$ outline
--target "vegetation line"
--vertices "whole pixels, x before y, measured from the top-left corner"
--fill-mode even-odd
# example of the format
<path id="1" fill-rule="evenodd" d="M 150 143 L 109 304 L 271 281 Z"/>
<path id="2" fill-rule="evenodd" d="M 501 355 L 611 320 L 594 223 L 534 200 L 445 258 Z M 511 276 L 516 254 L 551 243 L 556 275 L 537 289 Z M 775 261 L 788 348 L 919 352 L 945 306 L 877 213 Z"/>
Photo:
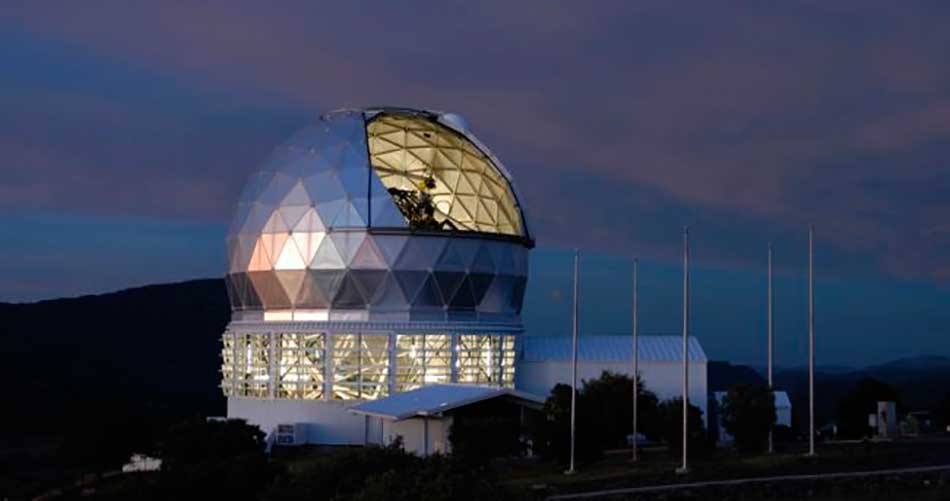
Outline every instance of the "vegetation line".
<path id="1" fill-rule="evenodd" d="M 819 480 L 912 473 L 924 473 L 937 471 L 950 470 L 950 465 L 935 466 L 848 472 L 844 472 L 763 477 L 696 482 L 625 488 L 550 496 L 548 500 L 581 499 L 586 498 L 630 494 L 635 494 L 703 487 L 738 485 L 753 483 L 759 483 L 785 481 Z"/>

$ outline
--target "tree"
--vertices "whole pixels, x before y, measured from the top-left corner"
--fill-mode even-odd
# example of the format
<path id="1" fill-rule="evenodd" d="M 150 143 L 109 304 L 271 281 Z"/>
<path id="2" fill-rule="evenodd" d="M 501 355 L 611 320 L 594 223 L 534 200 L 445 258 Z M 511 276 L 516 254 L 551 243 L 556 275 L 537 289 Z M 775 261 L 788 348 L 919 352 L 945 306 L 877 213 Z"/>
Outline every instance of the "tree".
<path id="1" fill-rule="evenodd" d="M 628 376 L 604 371 L 599 378 L 583 381 L 577 397 L 576 420 L 576 461 L 586 461 L 596 458 L 608 447 L 626 447 L 626 438 L 632 431 L 632 404 L 633 380 Z M 558 384 L 553 389 L 545 404 L 543 412 L 545 419 L 530 429 L 537 453 L 564 463 L 568 461 L 570 449 L 570 428 L 571 386 Z M 659 439 L 662 433 L 657 412 L 657 396 L 644 387 L 642 381 L 638 386 L 638 430 L 652 439 Z"/>
<path id="2" fill-rule="evenodd" d="M 557 384 L 552 390 L 544 405 L 542 412 L 544 417 L 530 431 L 535 451 L 545 457 L 565 464 L 569 461 L 570 451 L 571 399 L 572 390 L 569 385 Z M 581 392 L 578 392 L 578 403 L 576 411 L 576 445 L 575 458 L 580 461 L 586 461 L 591 460 L 599 456 L 602 450 L 596 440 L 589 440 L 588 433 L 593 428 L 589 423 L 591 414 L 590 409 L 581 404 Z"/>
<path id="3" fill-rule="evenodd" d="M 942 430 L 947 430 L 950 425 L 950 393 L 945 393 L 942 398 L 933 405 L 932 410 L 932 415 L 938 427 Z"/>
<path id="4" fill-rule="evenodd" d="M 722 413 L 723 426 L 734 438 L 736 447 L 742 452 L 759 452 L 765 449 L 767 445 L 769 432 L 777 419 L 773 393 L 766 386 L 752 386 L 740 384 L 730 388 L 723 402 Z"/>
<path id="5" fill-rule="evenodd" d="M 839 435 L 844 437 L 857 438 L 869 436 L 871 432 L 868 422 L 868 416 L 877 412 L 877 402 L 884 401 L 892 401 L 897 402 L 900 408 L 900 397 L 896 389 L 891 386 L 872 378 L 863 378 L 856 383 L 854 388 L 841 401 L 838 408 L 838 415 Z"/>
<path id="6" fill-rule="evenodd" d="M 453 413 L 453 423 L 450 430 L 449 439 L 452 445 L 452 456 L 469 463 L 476 467 L 483 465 L 492 458 L 519 456 L 523 455 L 526 448 L 522 438 L 523 434 L 521 423 L 521 407 L 498 398 L 459 409 Z"/>
<path id="7" fill-rule="evenodd" d="M 264 434 L 258 427 L 249 425 L 242 420 L 208 421 L 204 419 L 194 419 L 172 427 L 160 448 L 162 467 L 159 485 L 160 498 L 179 498 L 183 497 L 232 500 L 255 499 L 269 486 L 280 469 L 270 462 L 265 452 Z"/>
<path id="8" fill-rule="evenodd" d="M 682 415 L 683 409 L 681 397 L 660 402 L 658 409 L 658 414 L 660 426 L 660 434 L 672 452 L 680 450 L 682 446 Z M 705 429 L 702 417 L 702 409 L 690 403 L 687 416 L 688 445 L 690 450 L 700 453 L 707 450 L 707 442 L 705 438 Z"/>
<path id="9" fill-rule="evenodd" d="M 633 412 L 631 398 L 633 390 L 633 379 L 627 375 L 604 371 L 598 379 L 584 380 L 581 392 L 583 403 L 597 416 L 596 429 L 598 442 L 602 448 L 611 448 L 626 447 L 627 438 L 632 432 L 632 418 Z M 659 440 L 659 430 L 656 411 L 658 403 L 656 395 L 647 389 L 638 376 L 638 432 L 655 440 Z"/>

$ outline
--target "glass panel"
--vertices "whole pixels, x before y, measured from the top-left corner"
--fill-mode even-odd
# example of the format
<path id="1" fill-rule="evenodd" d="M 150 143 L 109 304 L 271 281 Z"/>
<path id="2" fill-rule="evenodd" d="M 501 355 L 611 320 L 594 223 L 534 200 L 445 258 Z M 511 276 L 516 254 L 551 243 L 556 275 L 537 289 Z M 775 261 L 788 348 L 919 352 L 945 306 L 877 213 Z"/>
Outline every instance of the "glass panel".
<path id="1" fill-rule="evenodd" d="M 396 343 L 396 392 L 411 390 L 422 386 L 424 371 L 424 344 L 422 335 L 398 335 Z"/>
<path id="2" fill-rule="evenodd" d="M 514 384 L 515 364 L 515 339 L 513 335 L 475 334 L 459 335 L 457 369 L 459 382 L 471 384 L 492 384 L 512 388 Z"/>
<path id="3" fill-rule="evenodd" d="M 457 369 L 459 382 L 471 384 L 488 384 L 496 382 L 496 373 L 493 369 L 497 367 L 497 351 L 493 351 L 492 335 L 459 335 Z"/>
<path id="4" fill-rule="evenodd" d="M 340 334 L 334 333 L 331 338 L 333 345 L 332 355 L 333 359 L 333 388 L 332 398 L 346 400 L 359 398 L 359 336 L 355 334 Z"/>
<path id="5" fill-rule="evenodd" d="M 275 395 L 280 398 L 318 399 L 323 397 L 324 345 L 324 335 L 320 333 L 314 334 L 280 333 L 272 336 L 260 333 L 243 334 L 227 333 L 223 339 L 222 362 L 222 388 L 227 396 L 270 397 L 271 370 L 270 349 L 269 342 L 273 339 L 274 368 L 276 372 L 273 378 Z"/>
<path id="6" fill-rule="evenodd" d="M 307 334 L 283 333 L 275 336 L 277 344 L 275 355 L 279 361 L 278 369 L 279 373 L 279 385 L 277 389 L 277 396 L 282 398 L 314 399 L 323 397 L 323 359 L 324 343 L 322 334 Z"/>
<path id="7" fill-rule="evenodd" d="M 389 367 L 389 334 L 333 334 L 333 398 L 345 400 L 354 399 L 375 399 L 388 395 Z"/>
<path id="8" fill-rule="evenodd" d="M 515 336 L 511 335 L 504 335 L 500 337 L 502 341 L 501 366 L 501 385 L 507 388 L 514 388 L 515 380 Z"/>
<path id="9" fill-rule="evenodd" d="M 451 361 L 452 357 L 451 336 L 438 334 L 434 335 L 425 335 L 425 341 L 424 360 L 425 370 L 423 380 L 424 384 L 442 383 L 446 383 L 450 381 L 451 375 Z"/>
<path id="10" fill-rule="evenodd" d="M 234 371 L 234 333 L 226 332 L 222 338 L 222 365 L 221 370 L 222 380 L 221 387 L 225 396 L 230 396 L 234 395 L 234 387 L 233 383 Z"/>
<path id="11" fill-rule="evenodd" d="M 389 334 L 362 334 L 361 338 L 360 353 L 360 399 L 377 399 L 388 395 L 389 391 Z"/>
<path id="12" fill-rule="evenodd" d="M 268 397 L 269 369 L 268 334 L 238 334 L 239 343 L 236 355 L 240 358 L 239 365 L 242 370 L 238 373 L 243 375 L 242 387 L 237 393 L 247 396 L 258 397 Z"/>

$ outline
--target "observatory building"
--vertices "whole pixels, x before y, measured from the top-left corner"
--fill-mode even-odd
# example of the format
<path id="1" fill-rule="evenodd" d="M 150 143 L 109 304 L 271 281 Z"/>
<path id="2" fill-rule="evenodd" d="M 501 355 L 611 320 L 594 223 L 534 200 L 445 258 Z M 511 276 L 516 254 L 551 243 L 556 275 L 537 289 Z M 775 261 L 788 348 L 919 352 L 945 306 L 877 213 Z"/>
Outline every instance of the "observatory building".
<path id="1" fill-rule="evenodd" d="M 228 235 L 229 265 L 227 281 L 233 316 L 223 336 L 221 387 L 228 399 L 228 416 L 247 419 L 269 433 L 293 424 L 297 442 L 362 445 L 366 434 L 364 417 L 349 411 L 355 405 L 435 384 L 475 385 L 510 389 L 514 387 L 516 347 L 523 329 L 520 314 L 533 242 L 512 178 L 499 160 L 474 136 L 461 116 L 413 109 L 382 107 L 329 113 L 279 146 L 247 182 Z"/>

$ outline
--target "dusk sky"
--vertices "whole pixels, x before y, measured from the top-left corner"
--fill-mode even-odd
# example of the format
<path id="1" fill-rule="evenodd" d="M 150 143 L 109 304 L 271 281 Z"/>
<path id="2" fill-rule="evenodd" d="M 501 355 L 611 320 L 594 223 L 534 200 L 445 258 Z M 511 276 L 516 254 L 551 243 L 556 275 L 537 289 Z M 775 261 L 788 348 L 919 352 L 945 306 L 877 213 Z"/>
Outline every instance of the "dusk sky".
<path id="1" fill-rule="evenodd" d="M 525 202 L 529 224 L 537 240 L 525 317 L 533 332 L 567 332 L 569 248 L 585 251 L 583 326 L 591 333 L 629 330 L 629 256 L 639 255 L 643 263 L 643 331 L 676 333 L 680 327 L 680 227 L 690 224 L 695 268 L 693 328 L 713 359 L 764 364 L 765 248 L 770 240 L 776 247 L 778 363 L 805 364 L 807 226 L 815 223 L 819 364 L 860 366 L 906 356 L 950 353 L 950 38 L 948 2 L 601 2 L 591 3 L 453 2 L 319 5 L 315 2 L 134 3 L 136 2 L 5 2 L 0 16 L 0 301 L 19 302 L 116 290 L 138 285 L 225 275 L 224 235 L 244 179 L 274 146 L 326 110 L 384 104 L 460 112 L 513 173 Z"/>

